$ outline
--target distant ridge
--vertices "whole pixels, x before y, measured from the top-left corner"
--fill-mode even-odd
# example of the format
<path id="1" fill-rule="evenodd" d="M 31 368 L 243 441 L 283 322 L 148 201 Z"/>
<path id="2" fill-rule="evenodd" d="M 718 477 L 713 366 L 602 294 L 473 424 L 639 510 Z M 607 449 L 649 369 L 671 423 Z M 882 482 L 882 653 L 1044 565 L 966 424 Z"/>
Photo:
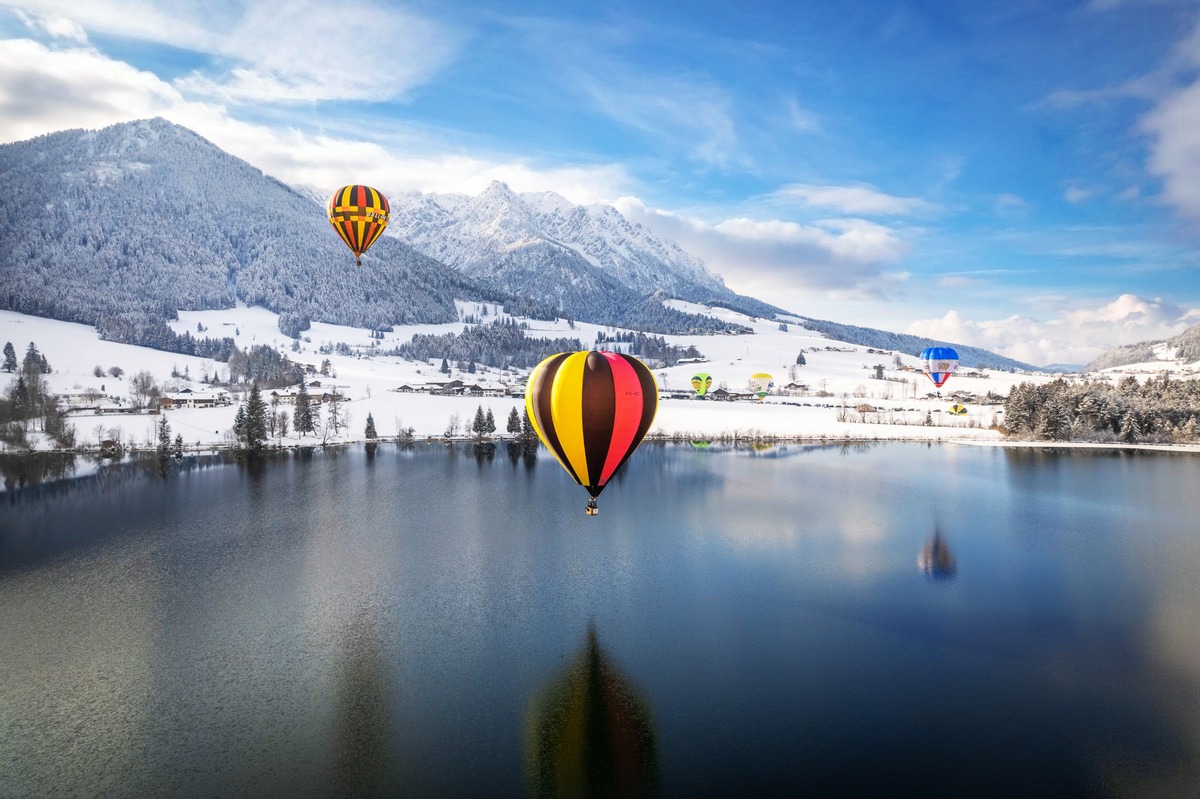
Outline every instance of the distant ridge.
<path id="1" fill-rule="evenodd" d="M 1122 346 L 1103 353 L 1084 367 L 1082 371 L 1091 372 L 1132 364 L 1159 361 L 1166 361 L 1184 365 L 1200 361 L 1200 325 L 1194 325 L 1173 338 L 1141 342 L 1136 344 Z"/>
<path id="2" fill-rule="evenodd" d="M 1044 367 L 1038 367 L 979 348 L 906 334 L 902 334 L 798 316 L 806 328 L 822 333 L 831 338 L 850 343 L 881 349 L 899 351 L 914 355 L 931 346 L 951 346 L 959 353 L 961 366 L 1005 370 L 1032 371 L 1050 371 Z"/>

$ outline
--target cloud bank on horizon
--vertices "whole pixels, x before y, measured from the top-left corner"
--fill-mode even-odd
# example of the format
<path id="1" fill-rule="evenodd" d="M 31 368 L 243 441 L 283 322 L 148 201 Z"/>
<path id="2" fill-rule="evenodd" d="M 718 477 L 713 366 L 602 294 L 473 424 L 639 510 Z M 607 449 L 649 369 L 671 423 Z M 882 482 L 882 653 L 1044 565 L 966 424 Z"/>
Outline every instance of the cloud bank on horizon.
<path id="1" fill-rule="evenodd" d="M 846 0 L 815 9 L 782 2 L 699 12 L 692 3 L 525 4 L 519 14 L 499 0 L 431 4 L 370 0 L 357 7 L 353 26 L 333 7 L 310 0 L 275 5 L 259 0 L 89 0 L 0 0 L 0 143 L 157 115 L 178 122 L 284 181 L 325 189 L 360 180 L 389 191 L 478 192 L 497 179 L 520 191 L 552 190 L 580 203 L 605 202 L 704 259 L 732 288 L 807 315 L 981 346 L 1033 363 L 1085 362 L 1111 346 L 1173 335 L 1200 321 L 1200 68 L 1200 10 L 1194 2 L 1017 3 L 932 11 L 924 3 L 900 2 L 883 15 L 869 0 Z"/>

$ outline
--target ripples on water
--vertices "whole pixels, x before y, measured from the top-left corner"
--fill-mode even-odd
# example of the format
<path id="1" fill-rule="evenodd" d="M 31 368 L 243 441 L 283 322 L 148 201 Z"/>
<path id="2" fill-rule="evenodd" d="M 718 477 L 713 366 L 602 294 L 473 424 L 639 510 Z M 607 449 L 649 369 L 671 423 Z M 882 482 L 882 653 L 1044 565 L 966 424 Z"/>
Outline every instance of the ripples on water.
<path id="1" fill-rule="evenodd" d="M 0 796 L 771 796 L 784 795 L 1123 796 L 1200 795 L 1200 491 L 1200 457 L 1162 453 L 991 449 L 907 444 L 737 449 L 716 445 L 644 446 L 600 499 L 601 516 L 584 517 L 585 495 L 548 456 L 504 444 L 313 449 L 246 464 L 218 457 L 190 458 L 161 474 L 156 461 L 102 463 L 68 457 L 0 461 Z"/>

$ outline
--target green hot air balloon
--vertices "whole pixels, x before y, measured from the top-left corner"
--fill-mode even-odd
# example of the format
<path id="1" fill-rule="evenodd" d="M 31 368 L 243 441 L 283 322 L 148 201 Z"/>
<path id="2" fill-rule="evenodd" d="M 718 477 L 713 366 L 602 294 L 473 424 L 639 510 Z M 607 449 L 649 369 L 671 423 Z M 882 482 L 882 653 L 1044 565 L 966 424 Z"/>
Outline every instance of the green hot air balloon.
<path id="1" fill-rule="evenodd" d="M 692 376 L 691 381 L 691 385 L 693 389 L 699 397 L 704 397 L 711 388 L 713 380 L 710 374 L 705 373 L 701 373 Z"/>

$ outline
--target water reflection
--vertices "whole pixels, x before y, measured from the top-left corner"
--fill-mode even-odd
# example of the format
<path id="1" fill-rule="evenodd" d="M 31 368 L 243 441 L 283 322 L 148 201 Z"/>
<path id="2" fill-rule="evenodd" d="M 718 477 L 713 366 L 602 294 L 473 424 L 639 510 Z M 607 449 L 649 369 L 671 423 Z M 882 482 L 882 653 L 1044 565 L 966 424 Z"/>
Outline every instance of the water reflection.
<path id="1" fill-rule="evenodd" d="M 340 631 L 341 648 L 341 682 L 334 724 L 334 776 L 333 795 L 349 797 L 374 797 L 383 794 L 390 756 L 392 735 L 387 698 L 387 666 L 382 643 L 382 631 L 376 614 L 365 612 L 357 615 Z"/>
<path id="2" fill-rule="evenodd" d="M 525 748 L 526 774 L 533 797 L 586 797 L 600 799 L 607 797 L 639 797 L 652 795 L 658 778 L 657 743 L 649 705 L 620 673 L 600 647 L 594 626 L 589 625 L 585 646 L 564 672 L 531 700 L 526 716 Z"/>
<path id="3" fill-rule="evenodd" d="M 0 475 L 6 492 L 12 492 L 40 485 L 45 482 L 63 480 L 74 475 L 76 471 L 76 456 L 71 453 L 37 453 L 17 456 L 0 456 Z"/>
<path id="4" fill-rule="evenodd" d="M 927 542 L 918 555 L 917 562 L 918 567 L 930 578 L 936 580 L 947 580 L 955 576 L 956 570 L 956 561 L 939 529 L 935 528 L 934 536 Z"/>

